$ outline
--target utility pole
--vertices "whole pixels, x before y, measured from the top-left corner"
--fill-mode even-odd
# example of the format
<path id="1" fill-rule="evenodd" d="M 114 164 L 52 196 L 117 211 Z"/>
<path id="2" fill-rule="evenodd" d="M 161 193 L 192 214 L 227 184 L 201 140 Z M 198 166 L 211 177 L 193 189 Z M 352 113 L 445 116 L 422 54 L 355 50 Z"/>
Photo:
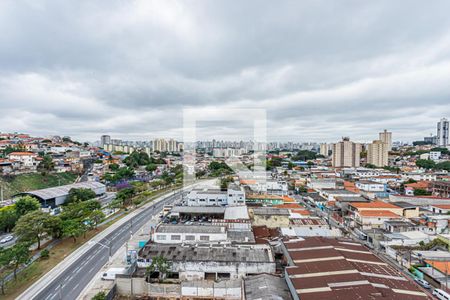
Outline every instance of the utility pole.
<path id="1" fill-rule="evenodd" d="M 3 189 L 3 185 L 0 185 L 0 200 L 2 204 L 4 200 Z"/>

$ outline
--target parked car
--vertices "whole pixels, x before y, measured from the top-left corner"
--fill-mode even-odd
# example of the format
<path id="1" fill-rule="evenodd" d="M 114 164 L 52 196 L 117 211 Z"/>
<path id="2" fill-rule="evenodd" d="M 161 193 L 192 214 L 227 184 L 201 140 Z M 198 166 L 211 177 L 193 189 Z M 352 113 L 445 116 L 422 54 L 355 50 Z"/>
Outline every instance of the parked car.
<path id="1" fill-rule="evenodd" d="M 9 235 L 0 240 L 0 242 L 1 244 L 6 243 L 14 239 L 15 238 L 11 235 Z"/>
<path id="2" fill-rule="evenodd" d="M 450 295 L 446 292 L 440 289 L 435 289 L 432 294 L 437 298 L 443 300 L 450 300 Z"/>
<path id="3" fill-rule="evenodd" d="M 415 280 L 418 284 L 427 289 L 430 289 L 431 287 L 431 285 L 426 281 L 422 279 L 416 278 Z"/>

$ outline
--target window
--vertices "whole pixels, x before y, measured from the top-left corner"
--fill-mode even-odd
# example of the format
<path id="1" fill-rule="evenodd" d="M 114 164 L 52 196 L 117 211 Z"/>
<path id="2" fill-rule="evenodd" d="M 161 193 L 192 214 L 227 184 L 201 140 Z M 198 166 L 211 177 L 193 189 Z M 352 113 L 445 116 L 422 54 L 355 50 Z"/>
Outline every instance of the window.
<path id="1" fill-rule="evenodd" d="M 199 199 L 200 202 L 205 202 L 207 200 L 203 199 Z"/>
<path id="2" fill-rule="evenodd" d="M 203 241 L 209 241 L 209 236 L 200 236 L 200 240 Z"/>
<path id="3" fill-rule="evenodd" d="M 171 240 L 181 240 L 181 235 L 171 235 Z"/>
<path id="4" fill-rule="evenodd" d="M 209 202 L 215 202 L 215 199 L 209 199 Z"/>
<path id="5" fill-rule="evenodd" d="M 195 240 L 195 236 L 193 235 L 186 235 L 185 240 Z"/>
<path id="6" fill-rule="evenodd" d="M 158 240 L 166 240 L 166 236 L 164 235 L 157 235 L 156 238 Z"/>

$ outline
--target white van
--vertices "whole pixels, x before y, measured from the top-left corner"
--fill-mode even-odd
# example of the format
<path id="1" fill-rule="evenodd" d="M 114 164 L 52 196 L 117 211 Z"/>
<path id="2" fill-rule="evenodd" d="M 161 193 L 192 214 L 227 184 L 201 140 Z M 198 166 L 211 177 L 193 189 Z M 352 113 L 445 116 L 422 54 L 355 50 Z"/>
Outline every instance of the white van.
<path id="1" fill-rule="evenodd" d="M 103 273 L 101 279 L 104 280 L 115 280 L 117 274 L 127 274 L 127 268 L 111 268 L 106 271 L 108 272 Z"/>
<path id="2" fill-rule="evenodd" d="M 450 294 L 449 294 L 446 292 L 440 289 L 435 289 L 432 294 L 437 298 L 443 300 L 450 300 Z"/>

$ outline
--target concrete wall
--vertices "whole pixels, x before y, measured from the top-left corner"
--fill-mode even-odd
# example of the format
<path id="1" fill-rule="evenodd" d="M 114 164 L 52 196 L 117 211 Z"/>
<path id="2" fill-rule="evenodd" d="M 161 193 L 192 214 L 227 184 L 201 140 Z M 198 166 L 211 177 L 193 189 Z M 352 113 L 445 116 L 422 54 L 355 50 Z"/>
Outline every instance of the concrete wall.
<path id="1" fill-rule="evenodd" d="M 134 296 L 143 296 L 147 295 L 158 296 L 163 296 L 169 297 L 171 296 L 175 298 L 181 296 L 181 289 L 180 285 L 176 284 L 150 284 L 145 281 L 145 278 L 131 278 L 126 277 L 122 278 L 116 278 L 117 294 L 124 296 L 131 296 L 131 290 Z"/>

